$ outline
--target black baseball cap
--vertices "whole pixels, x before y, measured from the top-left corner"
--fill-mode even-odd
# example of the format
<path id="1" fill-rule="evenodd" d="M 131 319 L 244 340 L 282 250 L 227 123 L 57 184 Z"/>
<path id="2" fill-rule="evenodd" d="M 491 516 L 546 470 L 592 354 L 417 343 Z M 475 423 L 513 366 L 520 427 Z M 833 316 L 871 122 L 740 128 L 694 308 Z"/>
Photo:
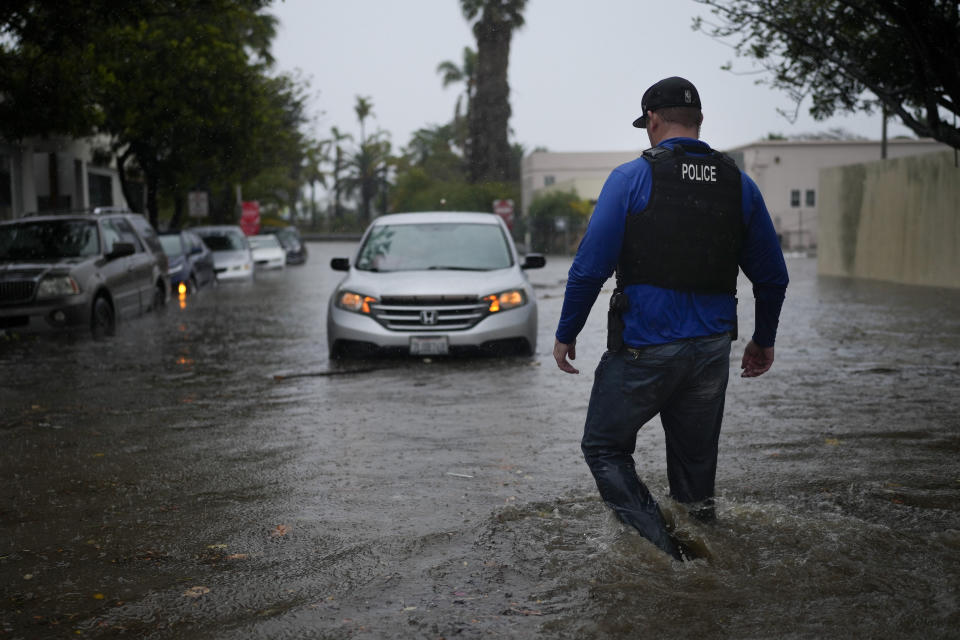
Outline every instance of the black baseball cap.
<path id="1" fill-rule="evenodd" d="M 633 126 L 639 128 L 647 128 L 647 112 L 669 107 L 690 107 L 701 108 L 700 98 L 696 88 L 691 82 L 683 78 L 674 76 L 659 81 L 647 89 L 642 98 L 641 105 L 642 115 L 633 122 Z"/>

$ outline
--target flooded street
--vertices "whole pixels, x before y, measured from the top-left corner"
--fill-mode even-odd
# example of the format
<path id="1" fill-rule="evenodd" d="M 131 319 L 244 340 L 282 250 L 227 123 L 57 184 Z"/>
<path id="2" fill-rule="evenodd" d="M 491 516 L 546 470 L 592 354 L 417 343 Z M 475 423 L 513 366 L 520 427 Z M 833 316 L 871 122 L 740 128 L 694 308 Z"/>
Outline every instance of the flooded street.
<path id="1" fill-rule="evenodd" d="M 550 354 L 570 257 L 549 257 L 545 268 L 528 273 L 539 293 L 539 344 L 534 358 L 389 359 L 330 365 L 324 331 L 327 299 L 341 275 L 328 267 L 330 257 L 351 255 L 353 244 L 313 242 L 308 264 L 261 276 L 253 285 L 221 286 L 119 327 L 116 339 L 0 340 L 0 638 L 356 638 L 957 638 L 960 615 L 960 291 L 817 277 L 815 259 L 788 259 L 791 277 L 772 371 L 758 379 L 739 378 L 739 359 L 753 326 L 750 284 L 740 277 L 740 340 L 734 345 L 718 475 L 718 522 L 710 527 L 690 520 L 664 497 L 664 510 L 702 559 L 677 564 L 613 519 L 600 500 L 578 445 L 594 370 L 605 343 L 605 290 L 577 344 L 579 377 L 560 373 Z M 640 474 L 659 498 L 668 492 L 662 430 L 656 421 L 641 430 L 636 457 Z"/>

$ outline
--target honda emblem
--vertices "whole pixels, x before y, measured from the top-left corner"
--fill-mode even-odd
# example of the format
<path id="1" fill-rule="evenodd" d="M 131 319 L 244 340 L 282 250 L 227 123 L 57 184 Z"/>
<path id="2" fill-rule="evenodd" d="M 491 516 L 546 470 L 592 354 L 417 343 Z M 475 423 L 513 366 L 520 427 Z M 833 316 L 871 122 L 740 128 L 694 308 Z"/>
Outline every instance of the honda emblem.
<path id="1" fill-rule="evenodd" d="M 420 320 L 421 324 L 426 325 L 436 325 L 438 320 L 438 315 L 436 310 L 429 309 L 431 310 L 420 310 Z"/>

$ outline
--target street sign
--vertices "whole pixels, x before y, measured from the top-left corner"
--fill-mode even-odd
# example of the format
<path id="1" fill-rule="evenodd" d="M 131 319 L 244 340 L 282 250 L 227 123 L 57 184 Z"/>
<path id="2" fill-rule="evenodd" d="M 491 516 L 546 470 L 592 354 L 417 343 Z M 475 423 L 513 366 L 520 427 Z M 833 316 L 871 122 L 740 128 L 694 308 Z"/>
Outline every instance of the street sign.
<path id="1" fill-rule="evenodd" d="M 189 217 L 200 218 L 206 217 L 209 213 L 208 196 L 207 191 L 192 191 L 188 193 L 188 213 Z"/>
<path id="2" fill-rule="evenodd" d="M 260 226 L 260 213 L 258 201 L 247 201 L 242 203 L 242 212 L 240 225 L 244 233 L 249 236 L 258 234 Z"/>
<path id="3" fill-rule="evenodd" d="M 499 199 L 493 201 L 493 212 L 504 220 L 508 228 L 512 230 L 513 225 L 514 203 L 512 199 Z"/>

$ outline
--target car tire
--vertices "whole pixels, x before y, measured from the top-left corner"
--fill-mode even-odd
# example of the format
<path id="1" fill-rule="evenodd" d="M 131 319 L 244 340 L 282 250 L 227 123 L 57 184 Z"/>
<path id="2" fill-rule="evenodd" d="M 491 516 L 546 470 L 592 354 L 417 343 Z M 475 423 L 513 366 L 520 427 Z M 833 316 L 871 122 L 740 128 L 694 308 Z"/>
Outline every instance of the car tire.
<path id="1" fill-rule="evenodd" d="M 166 302 L 166 288 L 162 282 L 158 282 L 155 287 L 151 310 L 155 311 L 165 306 Z"/>
<path id="2" fill-rule="evenodd" d="M 91 320 L 91 331 L 94 339 L 101 339 L 105 337 L 114 336 L 116 332 L 116 320 L 114 308 L 108 299 L 105 296 L 101 295 L 96 298 L 92 307 Z"/>

